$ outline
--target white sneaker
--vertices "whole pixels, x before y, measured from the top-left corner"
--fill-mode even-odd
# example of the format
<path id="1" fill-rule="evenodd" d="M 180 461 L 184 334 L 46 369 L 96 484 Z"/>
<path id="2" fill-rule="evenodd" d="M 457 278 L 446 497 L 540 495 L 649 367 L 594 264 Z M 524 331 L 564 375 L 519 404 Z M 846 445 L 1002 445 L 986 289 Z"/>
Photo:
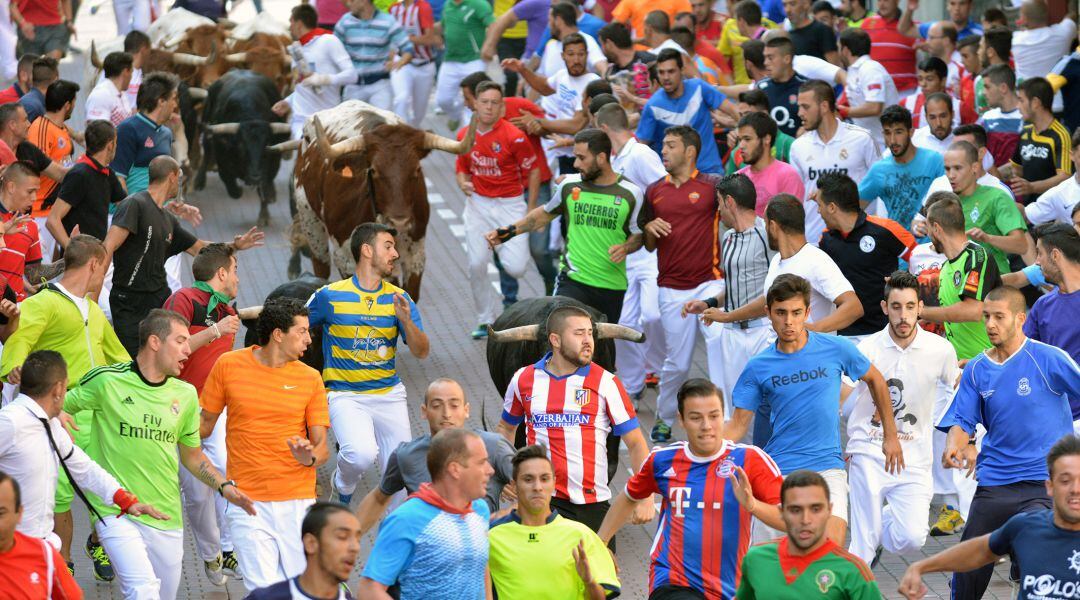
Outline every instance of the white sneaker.
<path id="1" fill-rule="evenodd" d="M 227 576 L 237 580 L 244 580 L 234 551 L 225 551 L 222 555 L 222 566 L 224 574 Z"/>
<path id="2" fill-rule="evenodd" d="M 223 569 L 222 559 L 222 555 L 218 554 L 216 558 L 212 561 L 204 561 L 204 572 L 211 583 L 216 586 L 221 587 L 226 585 L 227 577 Z"/>

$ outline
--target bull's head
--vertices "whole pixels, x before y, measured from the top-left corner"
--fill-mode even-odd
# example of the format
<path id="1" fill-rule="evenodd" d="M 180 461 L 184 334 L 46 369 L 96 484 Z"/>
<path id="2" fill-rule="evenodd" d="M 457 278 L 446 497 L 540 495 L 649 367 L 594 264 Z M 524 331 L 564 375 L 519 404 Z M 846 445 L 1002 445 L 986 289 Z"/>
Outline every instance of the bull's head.
<path id="1" fill-rule="evenodd" d="M 244 51 L 226 55 L 225 59 L 231 66 L 247 68 L 268 78 L 275 83 L 279 91 L 285 91 L 292 82 L 291 60 L 284 48 L 273 46 L 256 46 Z"/>
<path id="2" fill-rule="evenodd" d="M 432 149 L 461 155 L 472 147 L 477 126 L 475 117 L 462 140 L 458 141 L 429 132 L 423 132 L 403 124 L 381 125 L 360 135 L 334 143 L 330 141 L 317 116 L 313 120 L 317 145 L 324 160 L 343 176 L 361 178 L 367 188 L 366 194 L 373 199 L 377 213 L 398 231 L 415 239 L 424 232 L 413 232 L 415 208 L 413 202 L 423 198 L 426 211 L 426 188 L 420 162 Z"/>
<path id="3" fill-rule="evenodd" d="M 486 326 L 490 342 L 506 342 L 539 341 L 541 325 L 536 324 L 515 327 L 500 331 L 493 330 L 490 325 Z M 639 343 L 645 341 L 645 334 L 626 326 L 613 323 L 594 323 L 595 333 L 595 339 L 620 339 L 632 342 Z"/>
<path id="4" fill-rule="evenodd" d="M 288 123 L 269 122 L 262 120 L 250 120 L 252 121 L 221 123 L 207 125 L 206 129 L 209 134 L 224 140 L 233 152 L 231 159 L 245 162 L 244 181 L 247 186 L 257 186 L 261 180 L 263 173 L 263 161 L 269 149 L 272 155 L 281 150 L 280 145 L 273 146 L 274 138 L 290 133 L 290 127 Z M 237 135 L 242 131 L 243 135 Z"/>

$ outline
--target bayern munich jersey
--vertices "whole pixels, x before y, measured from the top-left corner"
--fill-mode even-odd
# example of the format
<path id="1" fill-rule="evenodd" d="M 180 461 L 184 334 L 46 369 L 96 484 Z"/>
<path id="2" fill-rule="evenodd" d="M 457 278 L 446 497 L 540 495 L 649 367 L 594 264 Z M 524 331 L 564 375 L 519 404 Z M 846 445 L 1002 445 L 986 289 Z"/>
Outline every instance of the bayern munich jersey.
<path id="1" fill-rule="evenodd" d="M 719 452 L 712 457 L 698 457 L 691 452 L 685 441 L 654 449 L 640 470 L 627 481 L 626 494 L 636 500 L 644 499 L 655 493 L 663 496 L 660 520 L 651 550 L 650 591 L 664 585 L 690 587 L 703 593 L 707 600 L 727 600 L 735 597 L 743 557 L 749 548 L 751 536 L 751 514 L 740 506 L 734 494 L 731 478 L 737 465 L 746 472 L 756 499 L 774 505 L 779 504 L 782 476 L 779 467 L 763 450 L 754 446 L 733 443 L 725 440 Z"/>
<path id="2" fill-rule="evenodd" d="M 621 381 L 613 374 L 592 362 L 567 376 L 557 377 L 544 368 L 551 355 L 550 351 L 536 363 L 519 369 L 508 386 L 504 402 L 503 421 L 514 426 L 526 422 L 527 443 L 546 445 L 554 468 L 556 485 L 555 496 L 577 504 L 597 503 L 610 500 L 606 443 L 608 435 L 621 436 L 639 427 L 636 413 Z"/>

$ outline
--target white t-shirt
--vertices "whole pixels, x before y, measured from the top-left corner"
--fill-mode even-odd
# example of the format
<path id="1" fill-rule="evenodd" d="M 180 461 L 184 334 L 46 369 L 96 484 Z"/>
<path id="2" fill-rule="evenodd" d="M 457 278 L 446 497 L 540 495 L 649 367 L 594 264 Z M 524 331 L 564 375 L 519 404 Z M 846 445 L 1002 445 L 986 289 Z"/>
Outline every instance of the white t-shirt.
<path id="1" fill-rule="evenodd" d="M 573 117 L 576 112 L 581 109 L 586 87 L 591 82 L 600 78 L 596 73 L 588 73 L 575 77 L 570 76 L 567 70 L 564 68 L 547 78 L 548 85 L 556 91 L 552 94 L 541 98 L 540 107 L 546 112 L 545 117 L 549 119 L 567 119 Z M 573 156 L 572 147 L 553 148 L 554 142 L 546 137 L 542 139 L 542 144 L 549 157 L 558 156 Z"/>
<path id="2" fill-rule="evenodd" d="M 794 55 L 792 65 L 795 72 L 810 80 L 817 79 L 832 83 L 837 83 L 836 78 L 841 68 L 823 59 L 814 56 L 806 55 Z"/>
<path id="3" fill-rule="evenodd" d="M 1080 199 L 1080 183 L 1075 175 L 1063 181 L 1044 193 L 1034 202 L 1025 206 L 1025 215 L 1030 222 L 1035 225 L 1053 221 L 1059 221 L 1066 224 L 1072 224 L 1072 211 Z"/>
<path id="4" fill-rule="evenodd" d="M 300 51 L 311 73 L 329 75 L 332 83 L 317 88 L 297 84 L 292 94 L 286 98 L 292 109 L 292 121 L 304 121 L 317 112 L 331 108 L 341 103 L 341 86 L 356 83 L 356 72 L 350 57 L 340 39 L 333 34 L 323 34 L 314 37 L 301 47 Z"/>
<path id="5" fill-rule="evenodd" d="M 908 272 L 917 277 L 926 270 L 931 269 L 939 269 L 944 265 L 947 260 L 946 256 L 936 251 L 931 242 L 925 242 L 915 246 L 911 253 L 908 263 Z"/>
<path id="6" fill-rule="evenodd" d="M 635 138 L 631 138 L 623 147 L 619 153 L 612 156 L 611 165 L 614 171 L 639 187 L 644 191 L 653 183 L 667 175 L 660 156 L 647 145 L 638 142 Z"/>
<path id="7" fill-rule="evenodd" d="M 1016 77 L 1018 81 L 1035 77 L 1044 77 L 1064 55 L 1068 54 L 1070 44 L 1077 34 L 1077 24 L 1070 18 L 1066 18 L 1057 24 L 1030 30 L 1018 30 L 1012 33 L 1012 54 L 1015 64 Z"/>
<path id="8" fill-rule="evenodd" d="M 891 76 L 881 64 L 871 59 L 868 54 L 860 57 L 849 66 L 847 82 L 845 87 L 850 107 L 858 107 L 870 102 L 883 102 L 883 107 L 895 104 L 899 101 L 899 95 Z M 878 116 L 851 118 L 855 124 L 864 127 L 875 139 L 883 139 L 882 127 Z"/>
<path id="9" fill-rule="evenodd" d="M 555 74 L 560 70 L 565 69 L 565 62 L 562 57 L 562 42 L 551 38 L 545 46 L 542 55 L 538 73 L 545 77 L 549 77 Z M 600 46 L 592 36 L 579 31 L 578 33 L 585 39 L 587 52 L 587 64 L 591 71 L 598 72 L 597 65 L 606 60 Z"/>
<path id="10" fill-rule="evenodd" d="M 802 277 L 808 281 L 811 287 L 811 298 L 807 322 L 815 322 L 825 318 L 835 311 L 835 300 L 843 293 L 853 291 L 853 287 L 830 257 L 816 246 L 808 243 L 789 259 L 782 259 L 779 253 L 773 255 L 764 283 L 763 295 L 767 295 L 769 288 L 780 274 L 793 274 Z"/>
<path id="11" fill-rule="evenodd" d="M 53 284 L 76 305 L 84 322 L 88 322 L 89 310 L 89 300 L 84 297 L 77 297 L 65 288 L 58 281 Z"/>
<path id="12" fill-rule="evenodd" d="M 917 147 L 935 151 L 943 156 L 954 141 L 954 135 L 951 133 L 943 140 L 938 139 L 931 131 L 928 124 L 917 129 L 912 133 L 911 142 Z M 988 149 L 982 160 L 982 165 L 985 171 L 989 171 L 994 165 L 994 158 Z"/>
<path id="13" fill-rule="evenodd" d="M 858 344 L 858 349 L 881 373 L 887 384 L 892 404 L 892 410 L 907 468 L 917 468 L 929 472 L 934 460 L 932 439 L 935 417 L 939 408 L 946 406 L 953 394 L 953 386 L 960 373 L 954 348 L 945 338 L 924 330 L 915 325 L 915 338 L 906 349 L 899 348 L 890 335 L 888 327 L 868 337 Z M 848 454 L 862 454 L 874 457 L 884 463 L 881 447 L 884 436 L 880 420 L 875 419 L 876 409 L 866 383 L 860 380 L 848 400 L 855 403 L 847 422 L 848 443 L 846 450 Z"/>
<path id="14" fill-rule="evenodd" d="M 822 141 L 817 131 L 810 131 L 795 139 L 790 150 L 790 163 L 798 172 L 804 183 L 805 193 L 804 201 L 806 238 L 811 244 L 817 244 L 825 228 L 824 222 L 818 212 L 816 202 L 809 199 L 817 189 L 817 180 L 822 174 L 831 172 L 846 174 L 857 182 L 865 176 L 871 165 L 879 159 L 880 151 L 876 142 L 865 129 L 853 124 L 837 121 L 837 131 L 827 144 Z"/>
<path id="15" fill-rule="evenodd" d="M 123 98 L 125 105 L 131 109 L 131 114 L 134 114 L 137 108 L 137 95 L 140 88 L 143 77 L 143 73 L 141 68 L 133 68 L 132 75 L 127 89 L 123 91 Z M 95 89 L 106 79 L 102 70 L 95 85 Z"/>
<path id="16" fill-rule="evenodd" d="M 103 79 L 94 88 L 86 98 L 86 120 L 103 120 L 111 122 L 114 126 L 118 126 L 122 121 L 134 114 L 134 107 L 127 104 L 124 93 L 120 92 L 111 80 Z"/>

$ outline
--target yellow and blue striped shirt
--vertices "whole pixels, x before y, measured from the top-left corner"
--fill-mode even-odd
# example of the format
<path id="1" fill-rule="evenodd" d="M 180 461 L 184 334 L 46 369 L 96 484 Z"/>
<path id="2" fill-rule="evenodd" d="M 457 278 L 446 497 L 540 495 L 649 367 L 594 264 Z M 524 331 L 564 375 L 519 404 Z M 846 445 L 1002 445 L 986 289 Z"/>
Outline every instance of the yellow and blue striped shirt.
<path id="1" fill-rule="evenodd" d="M 381 393 L 400 383 L 395 363 L 398 334 L 404 335 L 394 309 L 393 300 L 395 294 L 403 294 L 410 304 L 411 320 L 423 331 L 420 313 L 416 305 L 404 290 L 385 281 L 375 290 L 363 289 L 355 276 L 321 287 L 308 301 L 311 327 L 322 326 L 324 359 L 323 380 L 330 391 L 348 391 L 364 393 Z"/>

